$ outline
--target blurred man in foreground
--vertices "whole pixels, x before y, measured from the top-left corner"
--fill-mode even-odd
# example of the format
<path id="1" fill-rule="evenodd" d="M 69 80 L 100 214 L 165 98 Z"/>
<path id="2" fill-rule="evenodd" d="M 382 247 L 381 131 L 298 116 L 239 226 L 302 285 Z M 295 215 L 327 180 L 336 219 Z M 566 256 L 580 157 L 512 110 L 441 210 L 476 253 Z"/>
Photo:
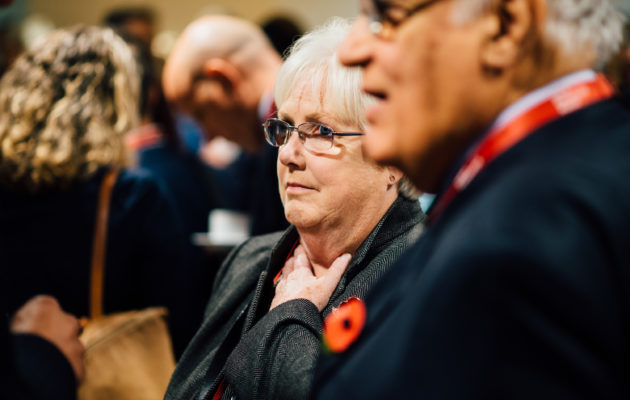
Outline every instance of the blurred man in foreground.
<path id="1" fill-rule="evenodd" d="M 315 386 L 319 398 L 409 398 L 433 399 L 546 398 L 628 398 L 630 366 L 630 247 L 626 244 L 630 235 L 630 114 L 615 97 L 610 84 L 591 69 L 605 61 L 617 48 L 621 38 L 622 19 L 607 0 L 401 0 L 396 2 L 363 0 L 362 13 L 339 53 L 343 63 L 363 67 L 365 90 L 380 99 L 366 114 L 370 127 L 364 143 L 369 154 L 381 162 L 393 162 L 405 170 L 421 190 L 438 193 L 427 230 L 415 247 L 394 266 L 366 299 L 367 320 L 355 342 L 342 354 L 322 358 Z"/>
<path id="2" fill-rule="evenodd" d="M 277 151 L 264 145 L 262 122 L 275 113 L 271 91 L 275 76 L 281 65 L 282 61 L 260 29 L 255 25 L 243 20 L 226 16 L 205 16 L 191 23 L 180 37 L 166 63 L 163 75 L 163 84 L 166 97 L 183 112 L 192 116 L 203 128 L 208 138 L 221 136 L 236 143 L 248 152 L 256 154 L 255 165 L 243 172 L 237 172 L 235 179 L 248 181 L 240 186 L 248 190 L 237 194 L 242 199 L 249 199 L 248 210 L 252 216 L 252 234 L 264 233 L 282 229 L 287 226 L 276 185 L 276 163 Z"/>

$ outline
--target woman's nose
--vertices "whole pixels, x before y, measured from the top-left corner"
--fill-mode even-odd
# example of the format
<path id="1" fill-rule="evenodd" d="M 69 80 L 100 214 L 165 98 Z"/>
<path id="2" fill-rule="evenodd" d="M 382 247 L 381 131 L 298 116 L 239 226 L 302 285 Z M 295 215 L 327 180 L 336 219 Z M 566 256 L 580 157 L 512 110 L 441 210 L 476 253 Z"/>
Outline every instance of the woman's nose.
<path id="1" fill-rule="evenodd" d="M 364 66 L 371 60 L 372 43 L 375 38 L 369 28 L 367 16 L 361 15 L 355 21 L 348 35 L 341 44 L 338 50 L 338 55 L 340 62 L 346 66 Z"/>
<path id="2" fill-rule="evenodd" d="M 289 138 L 285 144 L 279 147 L 278 158 L 281 163 L 285 165 L 294 165 L 299 168 L 303 168 L 304 164 L 303 150 L 304 150 L 302 142 L 297 131 L 293 130 L 290 135 Z"/>

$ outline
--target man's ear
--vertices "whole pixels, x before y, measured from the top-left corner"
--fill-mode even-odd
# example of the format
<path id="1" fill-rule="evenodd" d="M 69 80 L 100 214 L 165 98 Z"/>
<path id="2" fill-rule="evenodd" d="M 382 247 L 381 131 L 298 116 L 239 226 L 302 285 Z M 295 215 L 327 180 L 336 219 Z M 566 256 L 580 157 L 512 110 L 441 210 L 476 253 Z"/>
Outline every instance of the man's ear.
<path id="1" fill-rule="evenodd" d="M 485 25 L 487 35 L 481 50 L 481 60 L 484 67 L 489 70 L 500 71 L 517 63 L 524 47 L 528 46 L 528 40 L 533 37 L 541 37 L 544 30 L 546 15 L 546 0 L 500 0 L 492 16 Z"/>
<path id="2" fill-rule="evenodd" d="M 230 93 L 234 91 L 238 86 L 242 79 L 240 71 L 230 62 L 220 58 L 211 58 L 204 63 L 203 68 L 203 73 L 205 77 L 219 81 L 227 92 Z"/>

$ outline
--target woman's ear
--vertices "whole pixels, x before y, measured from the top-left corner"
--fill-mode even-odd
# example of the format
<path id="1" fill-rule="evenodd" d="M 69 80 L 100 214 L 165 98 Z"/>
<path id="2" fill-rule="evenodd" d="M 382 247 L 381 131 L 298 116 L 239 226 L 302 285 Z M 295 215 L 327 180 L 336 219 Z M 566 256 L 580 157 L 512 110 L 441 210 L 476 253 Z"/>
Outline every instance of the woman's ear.
<path id="1" fill-rule="evenodd" d="M 399 181 L 401 180 L 403 176 L 403 172 L 398 169 L 398 168 L 390 166 L 386 167 L 385 166 L 385 170 L 387 175 L 387 187 L 388 189 L 393 186 L 397 186 Z"/>
<path id="2" fill-rule="evenodd" d="M 486 38 L 481 49 L 481 60 L 484 67 L 488 70 L 500 71 L 517 63 L 522 52 L 527 43 L 529 37 L 542 37 L 538 33 L 531 35 L 536 31 L 543 32 L 547 10 L 545 0 L 501 0 L 485 25 L 487 32 Z"/>

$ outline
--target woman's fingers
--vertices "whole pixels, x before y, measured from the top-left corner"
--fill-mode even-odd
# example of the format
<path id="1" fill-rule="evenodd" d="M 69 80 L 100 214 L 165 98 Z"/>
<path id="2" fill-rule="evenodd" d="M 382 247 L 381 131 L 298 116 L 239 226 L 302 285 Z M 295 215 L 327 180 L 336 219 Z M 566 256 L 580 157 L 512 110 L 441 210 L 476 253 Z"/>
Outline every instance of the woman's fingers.
<path id="1" fill-rule="evenodd" d="M 321 277 L 322 281 L 322 288 L 324 293 L 329 293 L 327 297 L 326 304 L 337 286 L 348 266 L 351 259 L 352 255 L 347 253 L 338 257 L 331 265 L 326 273 Z"/>
<path id="2" fill-rule="evenodd" d="M 302 254 L 306 255 L 306 253 L 302 245 L 298 245 L 294 251 L 293 255 L 296 256 L 300 254 Z"/>
<path id="3" fill-rule="evenodd" d="M 294 267 L 295 257 L 290 257 L 285 263 L 285 264 L 282 270 L 282 278 L 284 278 L 290 274 L 292 271 L 293 273 Z"/>
<path id="4" fill-rule="evenodd" d="M 270 310 L 281 304 L 288 301 L 301 298 L 311 301 L 320 311 L 324 309 L 328 303 L 334 291 L 347 268 L 351 259 L 351 254 L 344 254 L 339 257 L 331 264 L 326 273 L 318 277 L 314 275 L 311 263 L 303 249 L 297 248 L 293 256 L 285 264 L 282 274 L 282 278 L 275 289 L 275 293 Z"/>
<path id="5" fill-rule="evenodd" d="M 296 270 L 300 269 L 302 273 L 307 273 L 307 271 L 310 275 L 314 276 L 314 274 L 312 266 L 307 256 L 304 252 L 295 255 L 294 270 Z"/>

